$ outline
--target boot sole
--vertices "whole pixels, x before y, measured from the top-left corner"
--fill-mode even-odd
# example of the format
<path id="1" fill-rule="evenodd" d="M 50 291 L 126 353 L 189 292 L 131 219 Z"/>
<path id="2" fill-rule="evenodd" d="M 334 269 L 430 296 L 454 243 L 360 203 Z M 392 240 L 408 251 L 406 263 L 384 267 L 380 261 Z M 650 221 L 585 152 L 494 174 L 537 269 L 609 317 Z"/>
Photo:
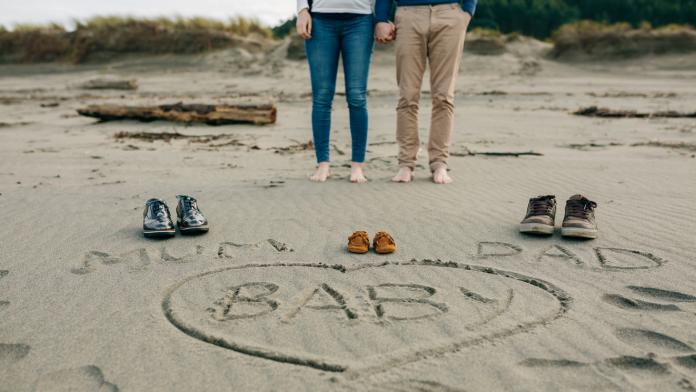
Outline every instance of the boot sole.
<path id="1" fill-rule="evenodd" d="M 594 229 L 572 228 L 561 228 L 561 235 L 564 237 L 581 238 L 594 239 L 598 237 L 598 230 Z"/>
<path id="2" fill-rule="evenodd" d="M 554 226 L 547 225 L 535 223 L 526 223 L 524 224 L 520 224 L 519 229 L 520 233 L 531 234 L 549 235 L 553 234 L 555 229 Z"/>
<path id="3" fill-rule="evenodd" d="M 209 229 L 206 225 L 202 227 L 197 227 L 185 228 L 179 227 L 179 229 L 182 235 L 191 234 L 198 234 L 205 233 L 209 231 Z"/>
<path id="4" fill-rule="evenodd" d="M 176 232 L 177 231 L 173 229 L 171 230 L 147 231 L 143 231 L 143 235 L 148 238 L 169 238 L 175 236 Z"/>
<path id="5" fill-rule="evenodd" d="M 358 254 L 364 254 L 369 252 L 369 249 L 348 247 L 348 251 L 351 253 Z"/>

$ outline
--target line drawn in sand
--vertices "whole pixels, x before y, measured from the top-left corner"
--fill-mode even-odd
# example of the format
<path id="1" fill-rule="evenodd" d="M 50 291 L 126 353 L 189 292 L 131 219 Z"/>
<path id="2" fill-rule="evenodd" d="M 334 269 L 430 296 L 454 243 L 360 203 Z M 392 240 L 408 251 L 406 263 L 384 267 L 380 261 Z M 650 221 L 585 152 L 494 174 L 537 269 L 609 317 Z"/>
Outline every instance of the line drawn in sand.
<path id="1" fill-rule="evenodd" d="M 652 253 L 635 250 L 620 248 L 597 247 L 593 249 L 601 266 L 606 269 L 622 270 L 639 269 L 647 269 L 662 266 L 666 261 L 663 259 L 652 254 Z M 614 253 L 614 259 L 608 258 L 608 253 Z"/>
<path id="2" fill-rule="evenodd" d="M 546 258 L 552 258 L 558 260 L 563 260 L 571 262 L 578 266 L 583 266 L 585 263 L 576 254 L 565 247 L 557 244 L 554 244 L 547 248 L 537 257 L 537 261 L 541 262 Z"/>
<path id="3" fill-rule="evenodd" d="M 250 250 L 265 249 L 280 253 L 285 252 L 294 252 L 293 248 L 286 243 L 271 238 L 254 244 L 248 244 L 226 241 L 219 244 L 216 255 L 206 254 L 207 247 L 197 244 L 193 249 L 181 251 L 175 251 L 165 246 L 159 247 L 158 249 L 138 248 L 125 252 L 114 254 L 110 252 L 92 250 L 85 252 L 80 262 L 77 266 L 70 269 L 71 274 L 84 275 L 97 271 L 100 266 L 108 266 L 124 264 L 128 266 L 128 272 L 141 272 L 150 269 L 152 264 L 152 253 L 158 254 L 155 258 L 161 264 L 167 265 L 191 263 L 207 258 L 235 259 L 240 250 L 246 251 Z"/>
<path id="4" fill-rule="evenodd" d="M 477 258 L 503 257 L 512 256 L 522 253 L 523 249 L 516 245 L 503 242 L 491 241 L 485 241 L 477 243 Z"/>
<path id="5" fill-rule="evenodd" d="M 410 261 L 363 264 L 353 267 L 312 263 L 252 264 L 225 268 L 191 276 L 168 289 L 162 303 L 163 314 L 172 325 L 189 336 L 210 344 L 260 358 L 344 374 L 348 379 L 385 371 L 393 367 L 503 339 L 552 322 L 565 314 L 573 300 L 566 292 L 551 283 L 534 277 L 493 268 L 467 264 Z M 329 334 L 320 345 L 303 345 L 304 339 L 287 341 L 282 336 L 295 336 L 299 329 L 311 335 Z M 362 331 L 375 339 L 375 344 L 351 347 L 345 345 Z M 404 346 L 400 333 L 412 334 L 413 345 Z M 529 299 L 539 304 L 531 314 L 523 304 Z M 447 335 L 432 337 L 429 333 L 417 338 L 419 332 L 434 330 Z M 227 293 L 222 299 L 210 296 L 221 291 Z M 232 307 L 243 305 L 236 312 Z M 255 280 L 264 276 L 266 282 Z M 363 300 L 367 306 L 357 306 Z"/>

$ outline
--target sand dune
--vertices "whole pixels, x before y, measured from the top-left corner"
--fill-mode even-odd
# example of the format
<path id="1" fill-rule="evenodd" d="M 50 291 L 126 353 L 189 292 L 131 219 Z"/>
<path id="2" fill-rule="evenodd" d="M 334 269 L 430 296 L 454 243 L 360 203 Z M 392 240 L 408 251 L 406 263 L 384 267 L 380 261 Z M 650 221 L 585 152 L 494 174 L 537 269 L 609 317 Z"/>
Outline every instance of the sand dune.
<path id="1" fill-rule="evenodd" d="M 335 99 L 332 180 L 319 186 L 306 180 L 313 165 L 309 126 L 310 105 L 307 66 L 276 53 L 260 58 L 245 57 L 233 50 L 202 56 L 167 56 L 79 66 L 0 66 L 0 197 L 4 224 L 0 229 L 0 391 L 49 390 L 377 390 L 382 391 L 597 390 L 694 390 L 696 337 L 693 328 L 696 305 L 694 221 L 696 123 L 690 118 L 607 119 L 572 116 L 572 112 L 587 105 L 642 112 L 694 110 L 694 57 L 683 56 L 636 62 L 576 64 L 551 62 L 522 47 L 495 57 L 467 54 L 460 71 L 451 167 L 456 183 L 445 187 L 430 184 L 422 155 L 413 185 L 395 185 L 388 181 L 397 168 L 394 135 L 396 90 L 391 49 L 377 50 L 370 86 L 369 184 L 360 187 L 347 182 L 350 141 L 344 97 Z M 271 100 L 278 104 L 278 124 L 221 126 L 123 122 L 98 123 L 74 114 L 76 109 L 90 103 L 256 102 Z M 591 242 L 520 236 L 516 230 L 530 196 L 556 193 L 561 203 L 577 192 L 597 200 L 600 238 Z M 143 202 L 150 197 L 164 197 L 173 208 L 176 193 L 195 195 L 213 227 L 208 235 L 157 241 L 143 239 L 140 230 Z M 399 250 L 389 256 L 348 254 L 344 248 L 348 234 L 357 229 L 392 232 Z M 138 80 L 138 91 L 84 91 L 76 86 L 100 76 Z M 424 139 L 430 107 L 425 90 L 421 116 Z M 537 155 L 514 157 L 522 151 Z"/>

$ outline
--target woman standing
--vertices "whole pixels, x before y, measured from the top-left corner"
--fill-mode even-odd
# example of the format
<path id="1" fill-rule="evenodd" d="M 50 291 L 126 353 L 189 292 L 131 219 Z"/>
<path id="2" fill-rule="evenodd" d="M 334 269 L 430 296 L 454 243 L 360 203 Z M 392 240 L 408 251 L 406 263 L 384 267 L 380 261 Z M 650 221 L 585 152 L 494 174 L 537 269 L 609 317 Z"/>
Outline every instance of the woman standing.
<path id="1" fill-rule="evenodd" d="M 368 127 L 367 96 L 367 82 L 373 46 L 374 31 L 372 9 L 372 0 L 314 0 L 310 8 L 308 0 L 297 0 L 298 14 L 296 29 L 298 34 L 306 40 L 305 45 L 310 71 L 312 90 L 312 120 L 313 138 L 318 166 L 315 173 L 309 178 L 314 181 L 323 182 L 329 177 L 330 165 L 329 157 L 332 103 L 335 92 L 339 55 L 342 59 L 345 77 L 345 89 L 349 112 L 352 146 L 351 181 L 357 183 L 367 182 L 363 172 Z"/>

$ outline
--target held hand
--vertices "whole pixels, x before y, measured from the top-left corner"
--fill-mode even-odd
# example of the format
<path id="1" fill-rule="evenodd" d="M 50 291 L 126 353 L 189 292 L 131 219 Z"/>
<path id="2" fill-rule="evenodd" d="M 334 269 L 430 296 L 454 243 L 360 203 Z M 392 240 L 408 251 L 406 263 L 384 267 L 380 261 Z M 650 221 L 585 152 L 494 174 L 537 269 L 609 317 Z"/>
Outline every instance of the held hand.
<path id="1" fill-rule="evenodd" d="M 296 30 L 298 35 L 305 39 L 311 39 L 312 23 L 312 18 L 310 14 L 308 9 L 305 8 L 299 12 L 297 19 L 296 26 Z"/>
<path id="2" fill-rule="evenodd" d="M 386 43 L 393 40 L 395 37 L 396 30 L 394 24 L 390 22 L 378 22 L 375 27 L 375 38 L 377 42 L 382 43 Z"/>

